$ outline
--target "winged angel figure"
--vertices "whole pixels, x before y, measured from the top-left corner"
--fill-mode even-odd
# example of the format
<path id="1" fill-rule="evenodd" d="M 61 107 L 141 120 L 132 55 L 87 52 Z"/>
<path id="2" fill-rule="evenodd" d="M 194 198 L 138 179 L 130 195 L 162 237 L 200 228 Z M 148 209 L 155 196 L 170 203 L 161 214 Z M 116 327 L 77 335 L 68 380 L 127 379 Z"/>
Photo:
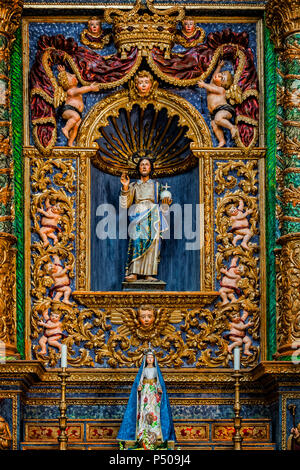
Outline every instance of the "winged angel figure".
<path id="1" fill-rule="evenodd" d="M 164 308 L 155 309 L 152 305 L 143 305 L 136 309 L 129 308 L 121 309 L 117 309 L 111 312 L 111 324 L 120 325 L 117 332 L 120 336 L 131 337 L 131 343 L 133 346 L 137 346 L 142 343 L 150 343 L 155 347 L 159 346 L 161 340 L 161 336 L 173 335 L 177 331 L 173 325 L 181 322 L 183 318 L 183 313 L 181 310 L 177 309 L 172 310 Z"/>

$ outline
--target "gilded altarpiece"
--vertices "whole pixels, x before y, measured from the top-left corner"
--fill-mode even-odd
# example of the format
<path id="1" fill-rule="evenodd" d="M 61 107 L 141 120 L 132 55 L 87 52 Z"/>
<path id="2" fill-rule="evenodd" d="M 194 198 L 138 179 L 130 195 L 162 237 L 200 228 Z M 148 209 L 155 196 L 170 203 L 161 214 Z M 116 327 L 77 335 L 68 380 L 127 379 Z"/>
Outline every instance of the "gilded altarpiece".
<path id="1" fill-rule="evenodd" d="M 228 353 L 228 331 L 232 315 L 246 312 L 253 325 L 247 330 L 252 342 L 251 355 L 242 357 L 243 367 L 252 367 L 265 357 L 265 300 L 264 296 L 265 266 L 259 254 L 264 248 L 264 152 L 262 139 L 259 135 L 259 104 L 261 100 L 258 83 L 262 70 L 258 44 L 261 39 L 261 24 L 259 20 L 228 21 L 194 18 L 201 35 L 191 45 L 180 39 L 172 38 L 174 59 L 167 45 L 170 38 L 157 35 L 158 48 L 146 38 L 140 43 L 137 29 L 137 48 L 130 44 L 121 24 L 127 14 L 113 10 L 106 10 L 103 20 L 103 31 L 111 32 L 110 44 L 92 52 L 80 43 L 86 23 L 71 17 L 66 23 L 60 17 L 45 21 L 29 19 L 23 23 L 23 39 L 27 47 L 23 69 L 31 72 L 23 77 L 30 91 L 23 96 L 27 107 L 31 107 L 31 122 L 25 117 L 25 144 L 24 148 L 26 189 L 31 195 L 26 208 L 26 278 L 32 281 L 27 283 L 27 311 L 31 313 L 27 320 L 27 357 L 43 360 L 50 367 L 59 365 L 59 351 L 50 345 L 42 355 L 38 341 L 43 333 L 40 323 L 44 311 L 53 310 L 61 317 L 70 366 L 95 367 L 138 367 L 144 347 L 150 342 L 157 350 L 161 366 L 180 367 L 182 374 L 192 368 L 221 368 L 231 366 L 232 355 Z M 182 207 L 192 201 L 193 222 L 198 221 L 199 246 L 188 258 L 180 244 L 186 246 L 186 240 L 167 240 L 161 254 L 162 278 L 167 281 L 166 293 L 150 290 L 122 291 L 122 268 L 118 259 L 126 257 L 126 243 L 102 242 L 97 245 L 94 221 L 98 203 L 116 203 L 120 187 L 119 178 L 123 168 L 133 174 L 136 154 L 144 155 L 155 148 L 155 177 L 171 184 Z M 128 61 L 126 73 L 120 70 L 118 79 L 108 72 L 97 93 L 86 94 L 84 114 L 74 147 L 66 145 L 61 116 L 53 117 L 51 100 L 46 93 L 53 87 L 55 100 L 59 92 L 58 78 L 54 74 L 55 64 L 69 66 L 83 85 L 88 82 L 79 76 L 90 72 L 91 64 L 84 73 L 76 58 L 76 47 L 92 63 L 92 54 L 112 60 L 117 47 Z M 236 121 L 239 129 L 236 142 L 226 133 L 228 142 L 224 148 L 218 148 L 216 137 L 212 130 L 204 92 L 197 87 L 197 82 L 210 76 L 223 56 L 231 66 L 234 78 L 231 94 L 239 92 L 240 113 Z M 246 223 L 252 238 L 247 249 L 234 243 L 235 229 L 231 229 L 230 208 L 241 203 L 251 214 Z M 232 260 L 237 258 L 244 270 L 230 302 L 221 301 L 219 294 L 224 269 L 230 269 Z M 47 201 L 59 206 L 62 215 L 54 239 L 45 242 L 41 234 L 41 213 Z M 192 47 L 198 46 L 199 61 L 204 60 L 200 54 L 202 43 L 211 63 L 201 65 L 203 72 L 198 72 L 192 68 L 185 74 L 171 72 Z M 66 267 L 72 293 L 69 301 L 52 301 L 58 291 L 51 270 L 51 263 Z M 160 23 L 181 24 L 185 10 L 178 8 L 168 16 L 159 14 L 150 2 L 150 15 L 142 16 L 136 4 L 135 14 L 140 23 Z M 155 310 L 155 322 L 148 332 L 139 327 L 137 310 L 144 304 L 151 304 Z M 135 86 L 134 77 L 145 68 L 153 81 L 153 88 L 148 96 L 140 96 Z M 43 102 L 49 107 L 48 116 L 36 117 Z M 95 195 L 101 184 L 109 187 L 109 193 L 102 189 L 101 199 Z M 121 25 L 116 36 L 109 23 Z M 73 47 L 64 43 L 66 37 L 72 37 Z M 251 69 L 252 76 L 244 72 L 246 66 Z M 45 74 L 47 89 L 42 84 Z"/>

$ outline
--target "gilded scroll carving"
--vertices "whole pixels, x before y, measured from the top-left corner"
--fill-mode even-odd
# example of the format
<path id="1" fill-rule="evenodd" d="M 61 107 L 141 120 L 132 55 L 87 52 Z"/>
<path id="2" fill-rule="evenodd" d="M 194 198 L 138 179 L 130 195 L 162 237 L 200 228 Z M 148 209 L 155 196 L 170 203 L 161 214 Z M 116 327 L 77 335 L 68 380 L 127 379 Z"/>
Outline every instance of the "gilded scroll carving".
<path id="1" fill-rule="evenodd" d="M 216 210 L 216 239 L 218 247 L 216 259 L 217 278 L 222 279 L 222 269 L 228 268 L 234 257 L 238 258 L 238 265 L 243 265 L 244 269 L 238 287 L 241 291 L 240 295 L 234 294 L 235 299 L 222 305 L 222 301 L 217 302 L 215 307 L 207 308 L 216 296 L 206 295 L 194 302 L 191 295 L 188 302 L 184 293 L 178 293 L 176 299 L 166 293 L 163 306 L 156 295 L 137 298 L 129 294 L 118 299 L 118 295 L 107 297 L 85 292 L 75 292 L 71 304 L 64 302 L 64 298 L 51 297 L 53 278 L 47 268 L 59 259 L 59 264 L 70 267 L 69 274 L 71 281 L 74 275 L 74 202 L 73 192 L 75 176 L 74 160 L 67 158 L 42 159 L 31 154 L 32 180 L 33 193 L 31 211 L 33 232 L 38 233 L 41 216 L 37 208 L 45 207 L 47 198 L 53 204 L 59 203 L 63 209 L 59 225 L 61 229 L 56 243 L 52 239 L 47 246 L 36 236 L 32 245 L 32 289 L 33 303 L 31 324 L 34 356 L 41 359 L 51 367 L 57 365 L 60 355 L 55 340 L 46 343 L 46 355 L 41 346 L 42 337 L 47 333 L 47 321 L 44 317 L 46 311 L 51 321 L 51 313 L 55 312 L 59 323 L 57 333 L 59 343 L 64 342 L 68 347 L 68 361 L 70 365 L 92 367 L 97 364 L 113 367 L 129 367 L 139 364 L 145 347 L 149 342 L 156 348 L 161 366 L 180 367 L 190 364 L 199 367 L 226 367 L 230 361 L 228 333 L 233 316 L 247 316 L 247 335 L 251 340 L 250 355 L 244 355 L 242 360 L 243 366 L 251 366 L 256 362 L 259 352 L 258 346 L 260 322 L 258 302 L 259 294 L 259 275 L 257 254 L 258 217 L 257 194 L 258 160 L 252 158 L 248 161 L 239 160 L 216 162 L 215 192 L 219 195 Z M 83 185 L 79 192 L 80 216 L 85 224 L 87 211 L 85 183 L 87 176 L 87 157 L 83 155 L 78 157 L 79 185 Z M 250 239 L 244 240 L 246 234 L 233 231 L 232 208 L 238 209 L 242 215 Z M 141 307 L 144 303 L 153 314 L 148 323 L 142 320 Z M 205 165 L 207 176 L 212 175 L 212 160 L 207 155 Z M 75 245 L 82 247 L 88 242 L 82 231 Z M 85 264 L 81 269 L 81 280 L 85 282 Z M 210 218 L 212 214 L 207 210 L 206 217 Z M 207 199 L 212 196 L 208 190 Z M 55 177 L 55 187 L 51 184 Z"/>
<path id="2" fill-rule="evenodd" d="M 7 355 L 15 353 L 16 337 L 16 320 L 15 316 L 16 288 L 16 249 L 14 248 L 15 238 L 11 235 L 2 233 L 0 236 L 0 296 L 0 340 L 6 343 L 6 353 Z"/>
<path id="3" fill-rule="evenodd" d="M 31 206 L 32 234 L 37 233 L 39 238 L 33 240 L 31 258 L 32 286 L 31 293 L 33 300 L 31 323 L 31 335 L 32 339 L 40 338 L 38 344 L 33 347 L 35 357 L 43 359 L 48 353 L 48 362 L 50 366 L 56 364 L 60 349 L 60 343 L 63 336 L 63 324 L 61 320 L 63 313 L 58 304 L 73 305 L 70 300 L 71 290 L 71 280 L 74 276 L 74 270 L 75 260 L 73 251 L 74 239 L 74 197 L 70 194 L 74 192 L 75 173 L 72 159 L 50 159 L 46 160 L 38 156 L 29 154 L 31 163 L 31 175 L 32 191 Z"/>
<path id="4" fill-rule="evenodd" d="M 218 244 L 216 259 L 216 266 L 217 278 L 220 282 L 220 293 L 222 302 L 217 303 L 219 315 L 224 318 L 225 324 L 229 332 L 224 336 L 232 342 L 227 348 L 230 354 L 234 342 L 244 345 L 242 363 L 246 365 L 251 365 L 258 359 L 259 347 L 253 345 L 249 335 L 254 340 L 258 340 L 260 327 L 259 300 L 259 272 L 258 259 L 256 254 L 259 248 L 254 238 L 258 233 L 258 211 L 257 196 L 258 188 L 257 184 L 258 166 L 258 160 L 251 160 L 247 162 L 238 160 L 229 162 L 217 162 L 216 175 L 216 193 L 222 195 L 217 201 L 216 216 L 216 240 Z"/>
<path id="5" fill-rule="evenodd" d="M 278 288 L 278 308 L 277 335 L 278 353 L 293 353 L 295 349 L 294 345 L 299 343 L 300 300 L 299 291 L 300 283 L 299 279 L 300 261 L 300 256 L 299 237 L 292 234 L 281 238 L 280 241 L 282 247 L 278 255 L 277 290 Z"/>

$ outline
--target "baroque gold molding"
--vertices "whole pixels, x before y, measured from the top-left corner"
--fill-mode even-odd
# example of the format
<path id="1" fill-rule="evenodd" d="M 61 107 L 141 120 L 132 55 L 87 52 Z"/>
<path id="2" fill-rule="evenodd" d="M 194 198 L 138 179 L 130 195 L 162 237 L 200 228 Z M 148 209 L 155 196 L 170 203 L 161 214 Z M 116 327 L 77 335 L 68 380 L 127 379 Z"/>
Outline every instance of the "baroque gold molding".
<path id="1" fill-rule="evenodd" d="M 198 369 L 194 368 L 183 368 L 179 370 L 172 368 L 161 368 L 162 373 L 165 381 L 170 387 L 175 386 L 195 386 L 209 385 L 214 387 L 220 387 L 220 385 L 228 387 L 229 382 L 233 387 L 232 369 L 224 368 L 217 368 L 213 369 L 209 368 Z M 38 384 L 47 384 L 50 386 L 59 386 L 60 382 L 59 374 L 59 369 L 51 369 L 45 368 L 42 361 L 33 360 L 25 361 L 17 360 L 19 361 L 10 361 L 5 364 L 0 364 L 0 378 L 10 378 L 24 380 L 31 385 Z M 132 384 L 138 371 L 137 368 L 100 368 L 93 369 L 78 367 L 70 367 L 68 370 L 70 373 L 69 383 L 73 385 L 85 385 L 108 384 L 112 387 L 117 387 L 121 383 L 125 385 Z M 275 379 L 287 385 L 293 383 L 293 380 L 299 381 L 299 369 L 298 364 L 294 364 L 286 361 L 263 361 L 253 368 L 243 370 L 242 388 L 247 384 L 253 385 L 254 383 L 261 384 L 261 380 L 268 378 Z"/>
<path id="2" fill-rule="evenodd" d="M 107 23 L 113 23 L 115 44 L 118 50 L 121 54 L 121 58 L 126 58 L 126 51 L 130 51 L 132 47 L 137 47 L 140 52 L 146 57 L 155 45 L 165 52 L 165 57 L 169 58 L 174 42 L 177 22 L 183 19 L 185 15 L 184 9 L 180 6 L 170 7 L 164 10 L 158 9 L 153 5 L 153 0 L 146 0 L 146 4 L 148 11 L 142 15 L 138 13 L 142 6 L 141 0 L 136 0 L 135 4 L 129 11 L 119 10 L 115 8 L 107 8 L 104 13 L 104 18 Z"/>
<path id="3" fill-rule="evenodd" d="M 75 291 L 72 296 L 82 305 L 88 308 L 101 308 L 124 307 L 129 306 L 135 308 L 139 307 L 142 304 L 150 304 L 154 306 L 161 306 L 162 292 L 103 292 Z M 218 296 L 218 292 L 168 292 L 163 294 L 163 302 L 166 307 L 171 308 L 194 308 L 201 307 L 210 303 Z"/>
<path id="4" fill-rule="evenodd" d="M 224 149 L 200 148 L 194 145 L 193 151 L 196 156 L 200 157 L 205 182 L 211 181 L 205 187 L 204 193 L 205 211 L 210 242 L 206 244 L 206 262 L 211 274 L 206 273 L 205 284 L 205 292 L 163 293 L 133 293 L 115 292 L 111 293 L 95 292 L 89 292 L 85 288 L 89 271 L 88 252 L 88 209 L 87 205 L 89 189 L 89 159 L 96 153 L 94 148 L 55 149 L 48 158 L 42 157 L 34 148 L 25 148 L 25 156 L 30 159 L 33 171 L 31 176 L 35 191 L 45 191 L 49 182 L 49 173 L 53 172 L 52 166 L 63 170 L 55 175 L 58 186 L 66 183 L 69 190 L 73 189 L 74 173 L 71 161 L 76 159 L 78 171 L 77 203 L 83 201 L 78 204 L 79 214 L 76 245 L 78 251 L 82 251 L 82 258 L 77 261 L 79 270 L 77 280 L 78 290 L 73 293 L 73 298 L 86 308 L 80 311 L 76 308 L 66 309 L 65 325 L 69 325 L 67 329 L 71 328 L 67 344 L 71 347 L 74 340 L 79 341 L 83 340 L 97 349 L 99 361 L 108 354 L 112 361 L 111 365 L 117 366 L 119 360 L 123 366 L 130 365 L 129 359 L 115 352 L 114 342 L 117 337 L 110 333 L 111 337 L 108 345 L 101 339 L 105 331 L 109 331 L 110 327 L 105 318 L 110 319 L 111 309 L 136 309 L 143 303 L 150 303 L 158 308 L 162 308 L 162 300 L 167 309 L 171 310 L 177 308 L 184 312 L 184 321 L 183 330 L 187 332 L 187 346 L 193 349 L 192 344 L 197 344 L 197 349 L 203 350 L 202 342 L 206 336 L 220 328 L 221 322 L 214 318 L 214 313 L 202 308 L 215 300 L 218 295 L 213 289 L 213 273 L 211 260 L 213 255 L 213 225 L 211 220 L 213 216 L 212 201 L 213 179 L 213 161 L 219 159 L 234 159 L 234 166 L 239 164 L 239 158 L 245 158 L 245 152 L 240 149 Z M 209 349 L 203 353 L 197 364 L 198 367 L 209 366 L 215 368 L 227 364 L 226 343 L 220 336 L 218 346 L 220 351 L 217 360 L 210 357 Z M 167 360 L 175 366 L 180 364 L 180 357 L 186 353 L 186 346 L 182 345 L 177 332 L 172 338 L 177 341 L 178 353 L 171 355 Z M 80 358 L 70 358 L 72 365 L 89 366 L 91 362 L 89 351 L 85 349 L 85 354 Z M 200 326 L 198 318 L 204 318 L 207 330 L 202 329 L 200 335 L 189 333 L 189 321 Z M 249 162 L 250 166 L 257 163 L 257 156 L 262 157 L 265 149 L 253 149 L 250 153 Z M 96 321 L 103 331 L 93 339 L 89 332 L 90 321 Z M 58 356 L 56 353 L 49 358 L 53 366 L 57 362 Z M 138 364 L 141 351 L 137 351 L 134 363 Z M 105 313 L 101 312 L 102 307 L 106 309 Z M 33 317 L 34 324 L 38 318 Z M 253 184 L 249 178 L 251 189 Z M 193 309 L 187 313 L 187 308 Z"/>

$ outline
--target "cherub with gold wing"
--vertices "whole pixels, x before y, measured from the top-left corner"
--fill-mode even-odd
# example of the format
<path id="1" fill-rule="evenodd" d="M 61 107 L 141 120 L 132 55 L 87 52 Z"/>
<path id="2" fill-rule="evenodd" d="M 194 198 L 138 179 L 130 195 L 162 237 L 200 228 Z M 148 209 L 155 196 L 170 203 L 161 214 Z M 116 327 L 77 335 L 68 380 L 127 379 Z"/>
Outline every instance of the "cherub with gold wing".
<path id="1" fill-rule="evenodd" d="M 157 346 L 160 336 L 165 336 L 176 332 L 175 328 L 172 324 L 180 323 L 183 317 L 183 313 L 179 310 L 171 310 L 164 308 L 157 309 L 150 305 L 142 305 L 137 309 L 126 308 L 124 309 L 118 309 L 111 312 L 111 323 L 113 324 L 122 325 L 118 328 L 117 333 L 123 336 L 131 336 L 131 341 L 132 345 L 137 346 L 142 342 L 144 343 L 150 341 L 153 346 Z"/>

